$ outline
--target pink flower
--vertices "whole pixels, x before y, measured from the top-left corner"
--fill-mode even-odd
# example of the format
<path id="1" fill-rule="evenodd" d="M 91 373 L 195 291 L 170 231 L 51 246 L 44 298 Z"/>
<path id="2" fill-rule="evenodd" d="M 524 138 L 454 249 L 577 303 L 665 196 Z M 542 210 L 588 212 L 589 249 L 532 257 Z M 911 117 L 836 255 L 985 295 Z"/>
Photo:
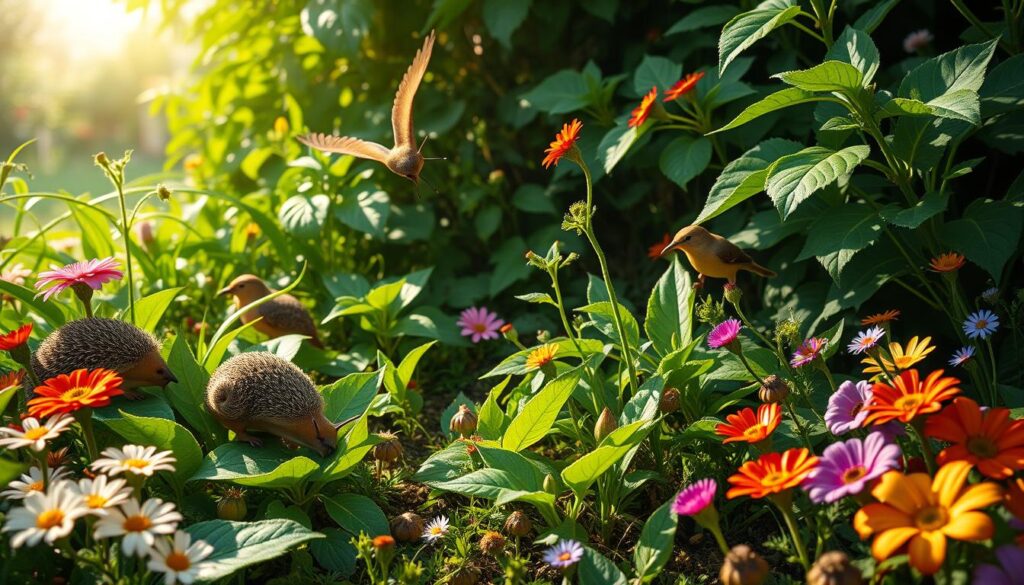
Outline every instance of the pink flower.
<path id="1" fill-rule="evenodd" d="M 888 443 L 881 432 L 873 432 L 864 440 L 856 438 L 832 444 L 824 450 L 818 465 L 805 480 L 804 488 L 815 503 L 833 503 L 843 497 L 860 493 L 874 479 L 900 466 L 901 453 L 899 445 Z"/>
<path id="2" fill-rule="evenodd" d="M 0 274 L 0 280 L 6 281 L 20 286 L 24 286 L 27 277 L 31 275 L 32 271 L 24 267 L 20 262 L 12 266 Z"/>
<path id="3" fill-rule="evenodd" d="M 709 348 L 716 349 L 732 344 L 737 338 L 742 325 L 740 321 L 734 318 L 730 318 L 715 326 L 707 336 Z"/>
<path id="4" fill-rule="evenodd" d="M 39 278 L 35 285 L 43 296 L 44 301 L 70 287 L 77 284 L 84 284 L 96 291 L 106 282 L 122 278 L 123 275 L 116 260 L 111 257 L 100 260 L 96 259 L 74 263 L 63 267 L 40 273 Z M 53 286 L 44 291 L 41 289 L 52 284 Z"/>
<path id="5" fill-rule="evenodd" d="M 712 504 L 714 498 L 717 490 L 717 483 L 711 478 L 699 480 L 682 489 L 677 495 L 672 507 L 673 512 L 682 516 L 694 516 L 700 513 Z"/>
<path id="6" fill-rule="evenodd" d="M 903 40 L 903 47 L 906 53 L 915 53 L 920 49 L 928 45 L 934 38 L 928 29 L 922 29 L 911 33 Z"/>
<path id="7" fill-rule="evenodd" d="M 806 339 L 793 355 L 790 364 L 793 368 L 798 368 L 813 362 L 827 346 L 828 340 L 821 338 L 813 338 Z"/>
<path id="8" fill-rule="evenodd" d="M 827 427 L 835 435 L 841 435 L 861 427 L 868 414 L 865 408 L 870 402 L 873 396 L 872 386 L 869 382 L 863 381 L 854 382 L 850 381 L 844 381 L 829 399 L 824 419 Z"/>
<path id="9" fill-rule="evenodd" d="M 486 307 L 472 307 L 461 312 L 460 317 L 456 324 L 462 328 L 461 335 L 472 338 L 473 343 L 478 343 L 483 339 L 495 339 L 499 336 L 498 333 L 504 321 L 498 318 L 497 314 L 488 311 Z"/>

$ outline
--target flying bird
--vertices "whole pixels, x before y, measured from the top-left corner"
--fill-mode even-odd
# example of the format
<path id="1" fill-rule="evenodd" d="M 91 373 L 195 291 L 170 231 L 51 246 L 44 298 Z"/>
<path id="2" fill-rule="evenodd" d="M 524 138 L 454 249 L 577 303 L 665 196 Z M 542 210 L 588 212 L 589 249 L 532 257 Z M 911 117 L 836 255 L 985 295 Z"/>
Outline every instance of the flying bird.
<path id="1" fill-rule="evenodd" d="M 384 164 L 389 170 L 418 184 L 421 170 L 425 160 L 420 151 L 426 140 L 417 147 L 414 134 L 412 109 L 415 95 L 428 66 L 435 38 L 435 32 L 431 31 L 406 72 L 397 90 L 392 109 L 392 124 L 395 145 L 390 149 L 381 144 L 353 137 L 312 133 L 296 138 L 303 144 L 325 152 L 343 154 L 376 161 Z"/>
<path id="2" fill-rule="evenodd" d="M 700 284 L 703 285 L 705 277 L 724 278 L 731 284 L 735 284 L 738 271 L 746 270 L 765 277 L 774 277 L 776 273 L 760 265 L 738 247 L 723 237 L 713 233 L 698 225 L 690 225 L 679 230 L 669 244 L 662 251 L 662 255 L 674 249 L 682 250 L 695 270 L 700 274 Z"/>

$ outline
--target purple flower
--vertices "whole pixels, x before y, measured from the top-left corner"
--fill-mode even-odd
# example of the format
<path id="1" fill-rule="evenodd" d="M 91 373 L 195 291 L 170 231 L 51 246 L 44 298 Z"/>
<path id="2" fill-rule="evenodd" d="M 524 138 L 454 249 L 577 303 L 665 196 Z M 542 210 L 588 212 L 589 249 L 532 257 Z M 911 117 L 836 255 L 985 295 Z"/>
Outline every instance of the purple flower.
<path id="1" fill-rule="evenodd" d="M 826 425 L 832 433 L 838 436 L 861 427 L 868 414 L 864 409 L 869 404 L 873 394 L 871 384 L 865 381 L 852 382 L 846 380 L 838 388 L 834 394 L 830 397 L 825 416 Z"/>
<path id="2" fill-rule="evenodd" d="M 1008 544 L 998 547 L 994 552 L 1000 565 L 984 564 L 978 565 L 974 572 L 974 583 L 983 583 L 987 585 L 1024 585 L 1024 549 L 1012 544 Z"/>
<path id="3" fill-rule="evenodd" d="M 972 359 L 976 351 L 974 346 L 965 346 L 955 352 L 949 361 L 949 365 L 956 367 L 957 366 L 962 366 L 971 359 Z"/>
<path id="4" fill-rule="evenodd" d="M 876 326 L 861 332 L 856 336 L 848 346 L 848 351 L 852 354 L 860 354 L 875 346 L 881 340 L 884 335 L 884 330 L 880 327 Z"/>
<path id="5" fill-rule="evenodd" d="M 967 317 L 962 326 L 963 330 L 968 337 L 972 339 L 978 338 L 985 339 L 995 332 L 999 326 L 999 320 L 997 315 L 991 311 L 986 309 L 982 309 L 971 314 Z"/>
<path id="6" fill-rule="evenodd" d="M 815 503 L 832 503 L 846 496 L 860 493 L 870 481 L 899 466 L 901 452 L 898 445 L 887 443 L 885 438 L 881 433 L 873 432 L 864 440 L 857 438 L 832 444 L 825 449 L 816 468 L 812 470 L 804 484 L 804 488 Z"/>
<path id="7" fill-rule="evenodd" d="M 740 321 L 734 318 L 730 318 L 715 326 L 707 336 L 709 348 L 716 349 L 732 344 L 737 338 L 742 325 Z"/>
<path id="8" fill-rule="evenodd" d="M 672 507 L 673 512 L 678 515 L 687 516 L 693 516 L 698 514 L 711 505 L 715 496 L 717 489 L 717 483 L 712 479 L 701 479 L 682 489 L 677 495 Z"/>
<path id="9" fill-rule="evenodd" d="M 544 555 L 544 560 L 550 565 L 557 568 L 567 568 L 577 563 L 581 558 L 584 552 L 583 546 L 578 542 L 574 540 L 560 540 L 558 543 L 547 550 Z"/>
<path id="10" fill-rule="evenodd" d="M 503 320 L 499 319 L 496 313 L 489 312 L 486 307 L 471 307 L 461 312 L 460 317 L 456 324 L 462 328 L 461 335 L 471 337 L 473 343 L 478 343 L 483 339 L 497 339 L 500 327 L 504 324 Z"/>
<path id="11" fill-rule="evenodd" d="M 106 282 L 122 278 L 123 274 L 119 268 L 118 263 L 113 257 L 102 259 L 95 259 L 71 264 L 40 273 L 35 287 L 40 290 L 44 301 L 48 300 L 51 296 L 77 284 L 84 284 L 94 290 L 98 290 Z M 50 284 L 55 285 L 44 291 L 41 290 Z"/>
<path id="12" fill-rule="evenodd" d="M 798 368 L 813 362 L 827 346 L 829 340 L 822 338 L 817 338 L 813 337 L 805 340 L 793 355 L 790 364 L 793 368 Z"/>

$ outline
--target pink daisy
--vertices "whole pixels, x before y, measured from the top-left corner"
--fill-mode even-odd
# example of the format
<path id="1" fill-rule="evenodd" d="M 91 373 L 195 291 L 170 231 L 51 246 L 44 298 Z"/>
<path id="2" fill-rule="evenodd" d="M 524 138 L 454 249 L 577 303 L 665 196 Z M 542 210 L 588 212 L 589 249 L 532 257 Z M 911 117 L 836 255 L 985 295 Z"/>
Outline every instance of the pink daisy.
<path id="1" fill-rule="evenodd" d="M 681 490 L 678 494 L 673 504 L 672 509 L 677 515 L 686 516 L 694 516 L 700 513 L 712 504 L 715 495 L 717 490 L 717 483 L 712 479 L 701 479 L 689 485 Z"/>
<path id="2" fill-rule="evenodd" d="M 44 301 L 66 289 L 77 284 L 84 284 L 94 290 L 98 290 L 103 284 L 112 280 L 121 279 L 123 276 L 118 263 L 113 257 L 102 259 L 95 259 L 74 263 L 63 267 L 40 273 L 39 278 L 35 285 L 43 296 Z M 42 289 L 50 284 L 54 285 L 44 291 Z"/>
<path id="3" fill-rule="evenodd" d="M 456 324 L 462 328 L 461 335 L 471 337 L 473 343 L 478 343 L 482 340 L 491 339 L 496 339 L 499 335 L 499 331 L 504 322 L 503 320 L 499 319 L 496 313 L 489 312 L 486 307 L 471 307 L 461 312 L 460 317 Z"/>
<path id="4" fill-rule="evenodd" d="M 806 339 L 793 355 L 790 364 L 793 368 L 798 368 L 813 362 L 827 346 L 829 340 L 813 337 Z"/>
<path id="5" fill-rule="evenodd" d="M 727 346 L 735 342 L 737 338 L 742 325 L 740 321 L 734 318 L 730 318 L 715 326 L 707 336 L 709 348 L 716 349 Z"/>
<path id="6" fill-rule="evenodd" d="M 857 438 L 835 443 L 827 447 L 820 458 L 818 466 L 811 472 L 804 484 L 804 488 L 815 503 L 832 503 L 846 496 L 858 494 L 874 479 L 900 466 L 901 452 L 898 445 L 889 443 L 881 432 L 873 432 L 864 440 Z"/>
<path id="7" fill-rule="evenodd" d="M 827 427 L 835 435 L 841 435 L 861 427 L 868 414 L 865 408 L 870 402 L 873 396 L 872 386 L 869 382 L 863 381 L 854 382 L 850 381 L 844 381 L 829 399 L 824 419 Z"/>

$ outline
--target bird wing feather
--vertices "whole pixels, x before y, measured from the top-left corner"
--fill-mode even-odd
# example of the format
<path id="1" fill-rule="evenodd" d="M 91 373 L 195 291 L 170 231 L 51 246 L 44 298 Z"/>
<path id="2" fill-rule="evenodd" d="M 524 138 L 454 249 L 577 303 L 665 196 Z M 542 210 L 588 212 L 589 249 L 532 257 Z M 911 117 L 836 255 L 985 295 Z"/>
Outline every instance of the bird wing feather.
<path id="1" fill-rule="evenodd" d="M 720 238 L 716 243 L 716 252 L 719 258 L 727 264 L 743 264 L 753 262 L 752 258 L 737 246 L 724 238 Z"/>
<path id="2" fill-rule="evenodd" d="M 296 138 L 302 143 L 313 148 L 326 152 L 349 155 L 385 163 L 390 151 L 381 144 L 352 137 L 331 135 L 320 133 L 312 133 Z"/>
<path id="3" fill-rule="evenodd" d="M 415 147 L 412 110 L 414 98 L 429 63 L 436 34 L 432 30 L 425 40 L 422 48 L 417 51 L 415 58 L 403 77 L 395 96 L 392 112 L 392 124 L 396 146 L 408 146 Z"/>
<path id="4" fill-rule="evenodd" d="M 264 323 L 277 330 L 307 335 L 312 337 L 316 337 L 316 327 L 306 308 L 295 297 L 285 294 L 257 307 L 257 311 Z"/>

